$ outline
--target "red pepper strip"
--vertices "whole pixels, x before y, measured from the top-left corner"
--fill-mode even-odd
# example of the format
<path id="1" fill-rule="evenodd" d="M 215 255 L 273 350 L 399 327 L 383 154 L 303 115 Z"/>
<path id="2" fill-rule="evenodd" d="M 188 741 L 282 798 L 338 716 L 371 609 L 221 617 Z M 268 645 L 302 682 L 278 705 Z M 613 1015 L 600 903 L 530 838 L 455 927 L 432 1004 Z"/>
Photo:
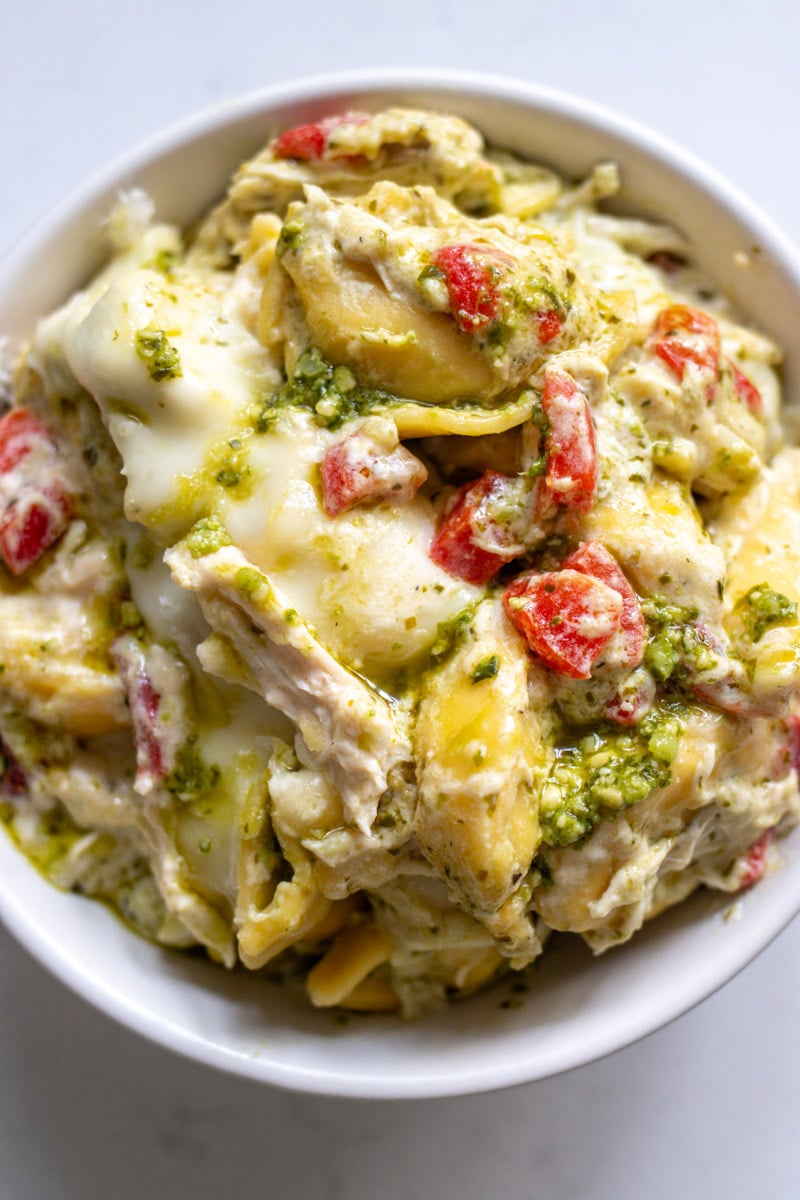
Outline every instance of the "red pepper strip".
<path id="1" fill-rule="evenodd" d="M 523 577 L 515 581 L 506 589 L 503 599 L 507 615 L 526 640 L 530 649 L 551 670 L 574 679 L 589 679 L 593 666 L 621 624 L 622 600 L 618 592 L 597 580 L 573 570 L 567 570 Z"/>
<path id="2" fill-rule="evenodd" d="M 571 569 L 587 575 L 604 583 L 618 592 L 622 599 L 622 610 L 620 628 L 622 646 L 618 666 L 632 668 L 641 664 L 645 646 L 645 623 L 638 597 L 613 556 L 598 540 L 583 543 L 563 561 L 562 569 Z"/>
<path id="3" fill-rule="evenodd" d="M 559 507 L 584 513 L 590 511 L 596 497 L 598 474 L 594 426 L 588 401 L 570 375 L 555 368 L 548 368 L 545 377 L 543 408 L 548 424 L 545 440 L 546 465 L 545 484 L 553 500 Z"/>

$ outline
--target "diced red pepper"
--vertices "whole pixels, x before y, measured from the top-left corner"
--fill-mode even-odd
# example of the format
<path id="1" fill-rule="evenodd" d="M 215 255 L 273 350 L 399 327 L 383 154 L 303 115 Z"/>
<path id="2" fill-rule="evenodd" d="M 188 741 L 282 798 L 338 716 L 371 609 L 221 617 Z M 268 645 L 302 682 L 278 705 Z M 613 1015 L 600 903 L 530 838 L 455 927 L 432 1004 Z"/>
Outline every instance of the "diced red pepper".
<path id="1" fill-rule="evenodd" d="M 596 496 L 598 478 L 597 457 L 593 419 L 587 398 L 569 374 L 551 366 L 545 373 L 545 385 L 542 404 L 549 425 L 545 437 L 546 468 L 545 484 L 553 500 L 559 507 L 584 513 L 591 510 Z"/>
<path id="2" fill-rule="evenodd" d="M 319 161 L 324 155 L 332 132 L 343 124 L 360 123 L 368 119 L 367 114 L 348 112 L 327 117 L 315 122 L 295 127 L 286 131 L 274 139 L 271 146 L 273 154 L 279 158 L 290 158 L 305 161 Z"/>
<path id="3" fill-rule="evenodd" d="M 432 262 L 444 275 L 451 311 L 460 329 L 465 332 L 477 333 L 483 330 L 497 318 L 500 307 L 500 298 L 497 288 L 497 282 L 504 268 L 512 263 L 509 257 L 493 247 L 470 244 L 454 244 L 439 248 L 432 256 Z"/>
<path id="4" fill-rule="evenodd" d="M 710 390 L 715 386 L 720 354 L 720 337 L 717 322 L 710 316 L 690 306 L 678 304 L 669 306 L 660 312 L 655 322 L 651 336 L 652 349 L 667 365 L 675 376 L 682 381 L 688 366 L 693 365 L 709 373 L 711 377 Z"/>
<path id="5" fill-rule="evenodd" d="M 569 569 L 524 577 L 514 581 L 506 590 L 503 599 L 507 615 L 526 640 L 530 649 L 551 670 L 574 679 L 589 679 L 594 664 L 600 657 L 621 624 L 622 600 L 618 592 L 590 576 Z"/>
<path id="6" fill-rule="evenodd" d="M 757 417 L 762 417 L 764 410 L 761 393 L 744 372 L 732 361 L 730 364 L 732 372 L 734 392 L 746 407 Z"/>
<path id="7" fill-rule="evenodd" d="M 536 318 L 538 325 L 538 336 L 541 344 L 548 344 L 559 336 L 562 330 L 563 324 L 563 320 L 559 312 L 553 308 L 549 310 L 543 310 L 536 313 Z"/>
<path id="8" fill-rule="evenodd" d="M 769 848 L 773 839 L 773 831 L 771 828 L 764 831 L 754 844 L 750 848 L 745 857 L 740 882 L 741 890 L 750 887 L 762 878 L 766 870 Z"/>
<path id="9" fill-rule="evenodd" d="M 503 494 L 511 482 L 510 478 L 495 470 L 487 470 L 480 478 L 461 487 L 454 502 L 445 515 L 431 544 L 429 552 L 431 559 L 453 576 L 478 585 L 484 585 L 508 562 L 516 555 L 516 549 L 505 553 L 502 546 L 502 531 L 498 529 L 487 510 L 493 501 L 501 501 Z M 489 549 L 477 543 L 478 538 L 496 543 L 498 549 Z"/>
<path id="10" fill-rule="evenodd" d="M 400 504 L 410 501 L 427 477 L 427 469 L 421 461 L 401 444 L 388 451 L 373 438 L 357 432 L 330 446 L 325 453 L 321 465 L 324 511 L 332 518 L 362 503 L 391 498 Z"/>
<path id="11" fill-rule="evenodd" d="M 563 561 L 562 568 L 578 571 L 604 583 L 618 592 L 622 599 L 622 611 L 620 625 L 621 645 L 618 666 L 634 668 L 642 662 L 645 644 L 645 623 L 638 597 L 613 556 L 598 540 L 583 543 Z"/>
<path id="12" fill-rule="evenodd" d="M 24 407 L 11 410 L 0 421 L 0 475 L 9 472 L 25 457 L 43 441 L 53 444 L 46 428 L 30 409 Z"/>
<path id="13" fill-rule="evenodd" d="M 28 408 L 14 409 L 0 420 L 0 555 L 13 574 L 21 574 L 36 562 L 67 528 L 71 517 L 72 505 L 60 467 L 57 450 L 46 428 Z"/>
<path id="14" fill-rule="evenodd" d="M 71 505 L 65 493 L 56 487 L 37 488 L 32 485 L 21 490 L 18 499 L 12 502 L 0 516 L 0 554 L 11 572 L 16 575 L 20 575 L 39 560 L 46 550 L 62 535 L 70 521 Z"/>

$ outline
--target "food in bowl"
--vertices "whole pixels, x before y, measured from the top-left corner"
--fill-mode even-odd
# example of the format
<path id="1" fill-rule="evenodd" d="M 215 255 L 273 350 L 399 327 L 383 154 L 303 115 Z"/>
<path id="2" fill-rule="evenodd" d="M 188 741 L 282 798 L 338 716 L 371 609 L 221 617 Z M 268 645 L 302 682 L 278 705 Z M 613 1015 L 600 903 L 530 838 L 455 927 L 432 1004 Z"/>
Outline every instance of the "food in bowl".
<path id="1" fill-rule="evenodd" d="M 690 250 L 674 229 L 600 210 L 619 185 L 615 167 L 602 163 L 578 185 L 485 144 L 474 127 L 443 113 L 394 108 L 328 117 L 283 131 L 236 173 L 226 197 L 189 232 L 156 222 L 146 196 L 131 192 L 109 217 L 109 265 L 36 328 L 16 361 L 0 433 L 2 612 L 0 634 L 3 819 L 21 848 L 54 883 L 109 901 L 138 932 L 169 947 L 203 946 L 214 961 L 303 978 L 312 1004 L 413 1015 L 449 996 L 468 994 L 535 960 L 553 929 L 579 933 L 597 953 L 625 941 L 647 920 L 703 885 L 736 892 L 764 873 L 771 840 L 797 822 L 797 723 L 791 707 L 800 682 L 798 450 L 784 443 L 776 343 L 740 322 L 693 264 Z"/>

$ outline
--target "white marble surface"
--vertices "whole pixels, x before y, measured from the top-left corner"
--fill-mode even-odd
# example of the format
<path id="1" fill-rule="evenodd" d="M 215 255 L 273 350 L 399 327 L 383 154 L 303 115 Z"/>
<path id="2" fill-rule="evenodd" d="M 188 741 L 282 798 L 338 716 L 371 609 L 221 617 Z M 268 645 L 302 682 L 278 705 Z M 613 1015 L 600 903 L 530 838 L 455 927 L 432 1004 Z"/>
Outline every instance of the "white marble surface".
<path id="1" fill-rule="evenodd" d="M 692 1013 L 637 1046 L 563 1077 L 504 1093 L 457 1100 L 383 1104 L 307 1099 L 220 1076 L 145 1044 L 85 1006 L 35 964 L 0 929 L 0 1197 L 4 1200 L 193 1200 L 301 1196 L 305 1200 L 461 1200 L 489 1196 L 513 1200 L 657 1200 L 714 1198 L 790 1200 L 800 1194 L 797 1118 L 800 1107 L 800 1030 L 797 1019 L 800 925 L 796 922 L 744 974 Z M 570 89 L 633 115 L 695 150 L 749 192 L 794 238 L 800 238 L 800 159 L 795 132 L 800 7 L 790 1 L 674 0 L 669 6 L 640 0 L 405 0 L 390 11 L 361 0 L 281 6 L 248 0 L 141 0 L 134 5 L 5 0 L 0 7 L 0 253 L 47 207 L 100 163 L 159 126 L 198 107 L 269 82 L 348 67 L 414 65 L 478 68 Z"/>

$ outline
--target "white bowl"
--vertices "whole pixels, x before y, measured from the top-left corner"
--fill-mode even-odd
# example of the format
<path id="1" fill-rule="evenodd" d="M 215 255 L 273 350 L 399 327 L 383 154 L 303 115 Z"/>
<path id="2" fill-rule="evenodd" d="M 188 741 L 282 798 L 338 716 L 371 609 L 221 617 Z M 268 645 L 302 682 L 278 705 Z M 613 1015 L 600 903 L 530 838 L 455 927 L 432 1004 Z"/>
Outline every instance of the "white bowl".
<path id="1" fill-rule="evenodd" d="M 170 1049 L 227 1071 L 300 1091 L 363 1097 L 427 1097 L 483 1091 L 542 1078 L 596 1059 L 660 1027 L 714 991 L 754 958 L 800 909 L 799 829 L 778 848 L 783 865 L 735 902 L 737 919 L 730 920 L 731 897 L 702 894 L 646 927 L 629 945 L 595 960 L 577 939 L 558 939 L 527 977 L 527 993 L 507 983 L 438 1015 L 408 1025 L 392 1017 L 349 1017 L 342 1025 L 328 1012 L 311 1011 L 299 998 L 242 971 L 230 974 L 194 957 L 167 952 L 136 938 L 99 903 L 58 892 L 41 878 L 6 837 L 0 835 L 0 915 L 24 946 L 67 985 L 120 1022 Z M 271 88 L 202 113 L 128 153 L 80 189 L 37 226 L 0 267 L 0 333 L 24 337 L 38 316 L 57 305 L 98 267 L 102 253 L 100 225 L 118 190 L 137 183 L 152 193 L 160 216 L 184 224 L 203 212 L 221 192 L 232 169 L 278 129 L 330 112 L 399 103 L 450 110 L 474 122 L 490 140 L 577 177 L 602 158 L 619 161 L 624 181 L 621 204 L 681 226 L 709 274 L 743 313 L 786 346 L 788 394 L 800 375 L 800 256 L 749 202 L 702 164 L 647 130 L 580 100 L 528 85 L 468 74 L 392 71 L 319 79 Z M 741 250 L 749 255 L 750 267 L 742 267 Z"/>

